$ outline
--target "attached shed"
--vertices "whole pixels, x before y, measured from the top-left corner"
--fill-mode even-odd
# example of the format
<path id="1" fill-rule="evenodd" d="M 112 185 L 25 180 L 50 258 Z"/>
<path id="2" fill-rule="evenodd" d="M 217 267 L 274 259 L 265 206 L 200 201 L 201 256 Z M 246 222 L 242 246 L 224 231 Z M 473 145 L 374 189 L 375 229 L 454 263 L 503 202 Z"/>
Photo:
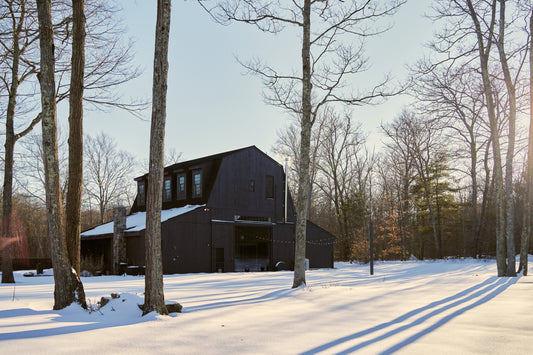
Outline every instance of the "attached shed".
<path id="1" fill-rule="evenodd" d="M 163 270 L 164 274 L 202 272 L 260 271 L 294 268 L 294 243 L 295 211 L 289 194 L 285 213 L 285 174 L 282 166 L 257 148 L 253 146 L 172 165 L 165 168 L 163 195 L 162 228 L 162 246 Z M 144 252 L 145 210 L 147 175 L 136 178 L 138 193 L 130 214 L 127 218 L 124 234 L 126 242 L 126 263 L 131 266 L 144 266 Z M 311 268 L 333 268 L 333 250 L 334 236 L 309 221 L 307 231 L 307 256 Z M 111 270 L 113 227 L 113 222 L 82 232 L 82 253 L 104 255 L 107 271 Z"/>

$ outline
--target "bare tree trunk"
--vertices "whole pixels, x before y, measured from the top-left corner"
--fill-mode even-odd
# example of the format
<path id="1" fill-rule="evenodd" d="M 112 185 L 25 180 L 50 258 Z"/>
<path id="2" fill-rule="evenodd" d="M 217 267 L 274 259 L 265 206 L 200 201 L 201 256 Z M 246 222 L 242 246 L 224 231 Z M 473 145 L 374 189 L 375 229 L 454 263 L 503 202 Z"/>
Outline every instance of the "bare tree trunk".
<path id="1" fill-rule="evenodd" d="M 105 219 L 105 215 L 106 207 L 104 203 L 104 200 L 101 200 L 99 204 L 99 224 L 103 224 Z"/>
<path id="2" fill-rule="evenodd" d="M 428 182 L 429 176 L 428 178 L 422 170 L 425 168 L 421 167 L 421 178 L 423 181 L 424 197 L 428 206 L 428 210 L 430 217 L 433 234 L 436 254 L 437 259 L 442 257 L 439 237 L 438 235 L 436 221 L 435 212 L 431 202 Z"/>
<path id="3" fill-rule="evenodd" d="M 474 249 L 473 253 L 475 258 L 477 252 L 477 245 L 478 247 L 477 234 L 479 221 L 478 220 L 478 188 L 477 165 L 477 147 L 476 145 L 473 131 L 470 128 L 471 145 L 470 143 L 471 167 L 471 179 L 472 183 L 471 202 L 472 219 L 471 236 L 474 243 Z"/>
<path id="4" fill-rule="evenodd" d="M 163 286 L 163 276 L 161 252 L 161 215 L 164 160 L 164 144 L 166 113 L 166 102 L 168 67 L 168 47 L 170 27 L 171 7 L 171 0 L 158 0 L 154 62 L 153 89 L 149 172 L 148 179 L 147 204 L 145 244 L 146 266 L 145 289 L 145 301 L 143 309 L 143 314 L 155 311 L 161 314 L 168 314 L 165 304 Z"/>
<path id="5" fill-rule="evenodd" d="M 402 250 L 401 259 L 403 261 L 409 259 L 409 255 L 405 252 L 408 250 L 406 245 L 407 239 L 407 228 L 409 228 L 409 220 L 408 222 L 409 214 L 409 171 L 408 164 L 406 161 L 405 174 L 403 177 L 402 192 L 400 193 L 401 199 L 399 204 L 401 212 L 401 216 L 400 220 L 401 226 Z"/>
<path id="6" fill-rule="evenodd" d="M 311 0 L 305 0 L 302 13 L 303 17 L 302 58 L 302 106 L 301 129 L 300 162 L 300 170 L 298 186 L 298 199 L 297 216 L 295 236 L 295 258 L 293 288 L 296 288 L 306 284 L 305 273 L 306 239 L 307 214 L 308 206 L 306 202 L 309 191 L 310 148 L 312 120 L 311 90 L 312 92 L 311 75 L 310 52 L 310 25 Z"/>
<path id="7" fill-rule="evenodd" d="M 521 242 L 520 265 L 524 276 L 526 276 L 528 272 L 528 254 L 532 228 L 533 198 L 533 11 L 530 17 L 529 55 L 530 73 L 530 120 L 528 146 L 527 178 L 526 218 L 526 222 L 524 225 L 524 230 L 522 234 Z"/>
<path id="8" fill-rule="evenodd" d="M 482 201 L 476 233 L 474 241 L 475 241 L 475 249 L 476 257 L 480 250 L 480 240 L 481 236 L 482 228 L 484 224 L 487 208 L 488 202 L 490 197 L 492 181 L 491 178 L 491 173 L 488 162 L 491 143 L 491 138 L 489 138 L 484 155 L 484 164 L 483 164 L 485 172 L 485 185 L 483 189 L 482 196 Z"/>
<path id="9" fill-rule="evenodd" d="M 496 193 L 495 199 L 496 211 L 496 247 L 497 269 L 498 276 L 505 276 L 507 271 L 505 227 L 505 214 L 504 191 L 502 171 L 501 151 L 499 139 L 498 120 L 495 110 L 494 96 L 490 78 L 489 67 L 489 60 L 491 41 L 489 40 L 486 47 L 484 43 L 485 37 L 493 38 L 493 31 L 495 22 L 496 10 L 496 0 L 492 0 L 492 15 L 489 26 L 491 33 L 485 36 L 481 29 L 480 21 L 471 0 L 467 0 L 468 13 L 474 24 L 475 33 L 477 37 L 477 41 L 480 63 L 490 127 L 492 141 L 494 161 L 494 181 Z"/>
<path id="10" fill-rule="evenodd" d="M 68 186 L 66 201 L 66 237 L 68 248 L 70 263 L 78 274 L 80 273 L 80 244 L 81 222 L 81 204 L 83 180 L 83 92 L 85 57 L 85 25 L 84 0 L 72 0 L 73 14 L 73 27 L 72 58 L 71 60 L 72 66 L 69 103 L 70 108 L 69 121 L 69 137 L 68 141 L 69 149 L 69 163 Z"/>
<path id="11" fill-rule="evenodd" d="M 6 122 L 4 162 L 4 176 L 2 202 L 2 243 L 0 249 L 2 252 L 2 283 L 15 283 L 13 272 L 12 258 L 11 227 L 10 221 L 12 213 L 13 175 L 15 135 L 14 128 L 14 121 L 17 92 L 19 84 L 19 72 L 20 50 L 19 43 L 22 26 L 26 14 L 24 3 L 22 1 L 19 21 L 13 32 L 12 47 L 11 83 L 9 93 L 8 103 L 6 115 Z"/>
<path id="12" fill-rule="evenodd" d="M 14 119 L 16 103 L 16 97 L 18 85 L 19 42 L 19 33 L 15 31 L 13 34 L 13 63 L 11 72 L 12 76 L 11 88 L 10 88 L 6 118 L 6 133 L 4 163 L 4 176 L 2 202 L 2 239 L 3 241 L 1 251 L 2 249 L 2 283 L 15 283 L 13 274 L 12 255 L 12 244 L 10 240 L 12 235 L 10 225 L 12 210 L 13 178 L 14 148 L 15 142 L 14 123 Z"/>
<path id="13" fill-rule="evenodd" d="M 40 40 L 40 58 L 41 71 L 39 77 L 41 92 L 42 118 L 42 131 L 44 156 L 46 197 L 48 228 L 55 282 L 54 301 L 54 310 L 62 309 L 75 302 L 86 308 L 85 296 L 82 284 L 78 276 L 73 270 L 69 261 L 64 228 L 59 169 L 57 141 L 57 124 L 54 69 L 55 65 L 53 35 L 51 16 L 51 5 L 50 0 L 37 0 Z"/>
<path id="14" fill-rule="evenodd" d="M 514 239 L 514 211 L 513 166 L 513 160 L 515 152 L 516 120 L 517 113 L 516 100 L 516 89 L 509 69 L 507 56 L 504 48 L 505 40 L 505 28 L 506 24 L 505 11 L 506 0 L 500 0 L 500 12 L 499 37 L 496 43 L 504 76 L 509 102 L 509 120 L 508 143 L 505 170 L 505 178 L 504 197 L 506 204 L 505 209 L 506 213 L 505 220 L 505 231 L 507 254 L 507 276 L 516 276 L 516 263 Z"/>

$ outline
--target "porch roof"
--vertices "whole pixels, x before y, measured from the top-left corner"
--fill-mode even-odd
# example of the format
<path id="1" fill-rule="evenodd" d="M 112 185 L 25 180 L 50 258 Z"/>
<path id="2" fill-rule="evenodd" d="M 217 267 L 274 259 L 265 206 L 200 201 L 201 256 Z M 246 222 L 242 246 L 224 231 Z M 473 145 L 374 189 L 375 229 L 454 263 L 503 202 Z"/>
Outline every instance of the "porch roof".
<path id="1" fill-rule="evenodd" d="M 126 217 L 126 227 L 125 232 L 137 232 L 146 229 L 146 212 L 136 212 Z M 161 222 L 163 222 L 178 216 L 192 211 L 206 205 L 187 205 L 185 206 L 161 211 Z M 113 234 L 114 230 L 114 222 L 111 221 L 81 233 L 81 237 L 91 237 L 110 234 Z"/>

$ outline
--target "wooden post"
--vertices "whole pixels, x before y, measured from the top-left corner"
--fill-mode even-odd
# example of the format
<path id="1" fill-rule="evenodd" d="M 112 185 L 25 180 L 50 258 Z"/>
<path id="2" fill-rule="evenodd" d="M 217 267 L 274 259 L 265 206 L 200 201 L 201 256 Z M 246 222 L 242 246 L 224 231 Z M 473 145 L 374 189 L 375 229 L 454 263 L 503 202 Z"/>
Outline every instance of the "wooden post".
<path id="1" fill-rule="evenodd" d="M 370 275 L 373 275 L 374 273 L 374 263 L 373 244 L 374 235 L 373 226 L 372 218 L 369 223 L 369 240 L 370 248 L 369 252 L 370 258 Z"/>
<path id="2" fill-rule="evenodd" d="M 126 271 L 121 268 L 121 264 L 126 263 L 126 244 L 124 236 L 124 232 L 126 228 L 126 208 L 122 206 L 114 208 L 114 222 L 113 245 L 113 274 L 118 275 Z"/>

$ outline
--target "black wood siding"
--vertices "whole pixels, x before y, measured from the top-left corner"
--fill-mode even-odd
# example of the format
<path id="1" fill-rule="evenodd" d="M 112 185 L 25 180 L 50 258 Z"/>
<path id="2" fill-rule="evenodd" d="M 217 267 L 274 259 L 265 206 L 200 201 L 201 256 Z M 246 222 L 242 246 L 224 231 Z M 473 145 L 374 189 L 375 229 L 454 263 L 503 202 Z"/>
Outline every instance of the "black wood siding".
<path id="1" fill-rule="evenodd" d="M 211 226 L 212 228 L 213 253 L 212 258 L 213 272 L 216 271 L 215 266 L 215 255 L 214 251 L 218 248 L 224 248 L 224 271 L 229 272 L 234 271 L 234 244 L 235 233 L 234 224 L 229 223 L 217 222 L 213 222 Z"/>
<path id="2" fill-rule="evenodd" d="M 211 232 L 209 216 L 209 212 L 201 208 L 177 217 L 168 220 L 162 224 L 162 244 L 163 272 L 166 274 L 198 272 L 211 272 Z"/>
<path id="3" fill-rule="evenodd" d="M 234 216 L 267 217 L 272 223 L 282 222 L 284 217 L 284 188 L 285 183 L 283 167 L 265 154 L 253 146 L 224 157 L 218 170 L 218 174 L 208 201 L 208 206 L 216 211 L 212 218 L 226 220 L 234 220 Z M 267 176 L 274 176 L 274 198 L 266 198 L 266 182 Z M 294 220 L 294 211 L 291 206 L 288 220 Z M 250 190 L 250 181 L 254 181 L 254 190 Z"/>

